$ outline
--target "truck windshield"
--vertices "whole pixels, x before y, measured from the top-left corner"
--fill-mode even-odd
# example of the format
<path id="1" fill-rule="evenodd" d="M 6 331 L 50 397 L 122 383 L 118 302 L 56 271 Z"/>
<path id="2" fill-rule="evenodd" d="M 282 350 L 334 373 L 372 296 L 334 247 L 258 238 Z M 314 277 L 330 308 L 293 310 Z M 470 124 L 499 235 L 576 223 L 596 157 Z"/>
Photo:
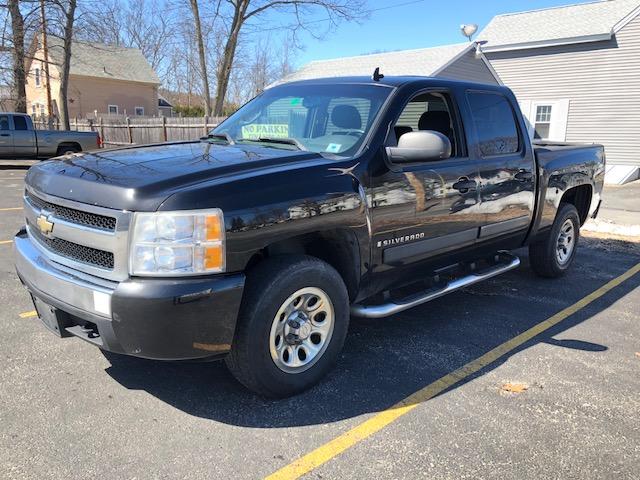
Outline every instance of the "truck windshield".
<path id="1" fill-rule="evenodd" d="M 260 144 L 274 148 L 297 149 L 332 155 L 347 156 L 355 153 L 364 140 L 383 104 L 393 89 L 385 86 L 345 84 L 322 85 L 285 85 L 269 89 L 248 103 L 209 133 L 209 140 L 215 142 L 245 144 Z"/>

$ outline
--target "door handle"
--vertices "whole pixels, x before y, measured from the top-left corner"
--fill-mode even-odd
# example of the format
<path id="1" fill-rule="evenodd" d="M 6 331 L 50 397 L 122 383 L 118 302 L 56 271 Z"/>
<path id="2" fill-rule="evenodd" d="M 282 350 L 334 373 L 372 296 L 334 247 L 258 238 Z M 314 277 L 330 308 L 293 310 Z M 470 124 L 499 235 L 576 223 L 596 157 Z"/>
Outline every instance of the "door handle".
<path id="1" fill-rule="evenodd" d="M 452 185 L 453 188 L 457 190 L 461 193 L 466 193 L 470 190 L 475 190 L 477 186 L 477 181 L 471 180 L 467 177 L 460 177 L 457 182 Z"/>
<path id="2" fill-rule="evenodd" d="M 521 169 L 514 176 L 518 181 L 525 182 L 531 181 L 533 178 L 533 173 L 523 169 Z"/>

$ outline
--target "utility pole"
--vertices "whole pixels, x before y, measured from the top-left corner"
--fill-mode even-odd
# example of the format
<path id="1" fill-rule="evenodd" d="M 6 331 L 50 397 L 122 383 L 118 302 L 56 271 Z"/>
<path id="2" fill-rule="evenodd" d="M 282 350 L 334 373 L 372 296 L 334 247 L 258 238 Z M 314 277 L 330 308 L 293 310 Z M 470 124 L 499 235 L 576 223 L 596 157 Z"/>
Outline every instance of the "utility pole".
<path id="1" fill-rule="evenodd" d="M 40 7 L 42 27 L 43 42 L 44 62 L 45 80 L 47 101 L 48 123 L 48 128 L 52 129 L 52 118 L 53 112 L 50 83 L 50 76 L 48 52 L 47 35 L 45 8 L 44 0 L 40 0 Z"/>

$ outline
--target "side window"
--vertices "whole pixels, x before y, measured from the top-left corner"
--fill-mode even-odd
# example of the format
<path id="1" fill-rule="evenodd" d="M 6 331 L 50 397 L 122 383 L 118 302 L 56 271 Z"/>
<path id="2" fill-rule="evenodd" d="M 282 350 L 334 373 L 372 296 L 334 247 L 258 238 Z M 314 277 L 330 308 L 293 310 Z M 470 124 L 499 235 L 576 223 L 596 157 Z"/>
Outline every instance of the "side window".
<path id="1" fill-rule="evenodd" d="M 9 119 L 8 115 L 0 115 L 0 130 L 9 130 Z"/>
<path id="2" fill-rule="evenodd" d="M 450 140 L 452 147 L 452 157 L 459 155 L 459 150 L 456 139 L 461 137 L 456 135 L 454 119 L 450 107 L 451 103 L 445 93 L 430 93 L 420 94 L 410 100 L 400 115 L 393 128 L 397 140 L 406 133 L 415 131 L 428 130 L 439 132 L 446 136 Z"/>
<path id="3" fill-rule="evenodd" d="M 13 117 L 14 125 L 14 129 L 17 130 L 21 130 L 23 131 L 28 129 L 27 126 L 26 118 L 22 116 L 17 116 L 17 115 Z"/>
<path id="4" fill-rule="evenodd" d="M 491 156 L 518 152 L 520 148 L 519 136 L 514 113 L 507 99 L 502 94 L 492 93 L 469 92 L 467 95 L 482 156 Z"/>

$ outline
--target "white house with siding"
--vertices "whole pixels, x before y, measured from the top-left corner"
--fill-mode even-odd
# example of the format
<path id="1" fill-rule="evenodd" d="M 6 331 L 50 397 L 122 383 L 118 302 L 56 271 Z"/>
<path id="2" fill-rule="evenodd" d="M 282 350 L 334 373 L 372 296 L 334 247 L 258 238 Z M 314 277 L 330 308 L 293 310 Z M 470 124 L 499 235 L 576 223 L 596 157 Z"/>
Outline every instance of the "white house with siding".
<path id="1" fill-rule="evenodd" d="M 483 83 L 500 84 L 499 78 L 482 52 L 476 52 L 476 43 L 461 43 L 427 48 L 379 53 L 311 62 L 295 72 L 275 83 L 281 83 L 305 79 L 350 76 L 371 76 L 376 67 L 380 67 L 381 73 L 388 75 L 410 75 L 439 77 L 465 80 Z"/>
<path id="2" fill-rule="evenodd" d="M 522 109 L 531 124 L 530 136 L 557 141 L 600 143 L 605 145 L 608 165 L 606 179 L 608 183 L 623 183 L 639 178 L 640 173 L 640 0 L 606 0 L 496 16 L 478 36 L 478 40 L 488 42 L 481 47 L 501 80 L 514 91 Z"/>

